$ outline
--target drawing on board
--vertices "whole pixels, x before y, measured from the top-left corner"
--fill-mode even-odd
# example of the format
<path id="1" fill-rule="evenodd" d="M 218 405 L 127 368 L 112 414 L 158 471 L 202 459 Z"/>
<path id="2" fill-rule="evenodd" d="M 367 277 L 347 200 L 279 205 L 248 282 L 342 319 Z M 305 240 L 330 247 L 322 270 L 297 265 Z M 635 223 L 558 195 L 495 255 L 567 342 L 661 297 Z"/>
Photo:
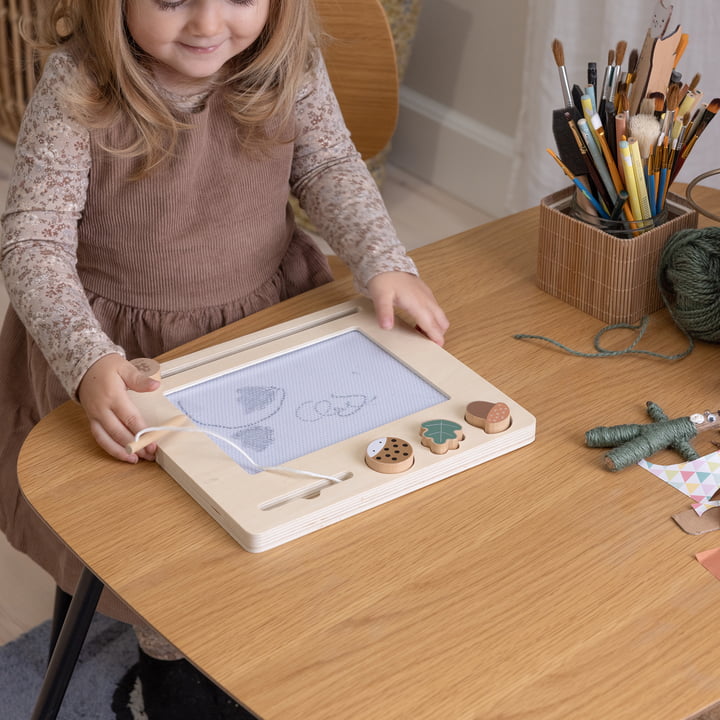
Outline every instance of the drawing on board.
<path id="1" fill-rule="evenodd" d="M 167 398 L 197 426 L 209 428 L 240 446 L 260 466 L 280 465 L 312 452 L 446 401 L 448 397 L 358 330 L 351 330 L 318 342 L 166 394 Z M 250 474 L 261 471 L 225 443 L 217 444 Z"/>

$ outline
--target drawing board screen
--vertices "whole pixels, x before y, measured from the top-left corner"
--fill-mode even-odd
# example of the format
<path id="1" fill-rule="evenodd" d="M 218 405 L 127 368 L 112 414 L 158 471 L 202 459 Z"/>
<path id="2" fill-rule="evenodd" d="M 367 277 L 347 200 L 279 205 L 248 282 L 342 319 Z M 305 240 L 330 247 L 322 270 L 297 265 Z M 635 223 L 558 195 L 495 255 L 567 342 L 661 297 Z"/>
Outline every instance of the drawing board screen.
<path id="1" fill-rule="evenodd" d="M 205 428 L 226 438 L 243 449 L 259 467 L 279 465 L 445 401 L 449 398 L 357 329 L 346 332 L 167 394 L 168 399 L 200 428 Z M 227 443 L 215 440 L 219 447 L 250 474 L 261 471 Z"/>

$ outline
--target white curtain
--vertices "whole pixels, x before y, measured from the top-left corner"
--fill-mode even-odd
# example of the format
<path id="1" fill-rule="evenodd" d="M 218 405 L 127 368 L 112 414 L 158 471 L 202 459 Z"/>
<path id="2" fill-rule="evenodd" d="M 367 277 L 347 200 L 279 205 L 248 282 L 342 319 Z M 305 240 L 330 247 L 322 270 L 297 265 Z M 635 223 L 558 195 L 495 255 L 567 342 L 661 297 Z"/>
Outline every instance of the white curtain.
<path id="1" fill-rule="evenodd" d="M 626 69 L 631 48 L 641 49 L 657 0 L 594 0 L 590 2 L 574 0 L 529 0 L 529 11 L 521 109 L 517 124 L 515 151 L 506 211 L 510 213 L 537 205 L 543 196 L 569 185 L 569 181 L 546 151 L 547 147 L 555 149 L 552 127 L 552 110 L 564 106 L 558 71 L 551 49 L 552 39 L 557 38 L 562 42 L 570 86 L 576 83 L 582 87 L 586 84 L 588 61 L 597 62 L 599 83 L 610 51 L 623 39 L 629 44 L 624 63 Z M 700 72 L 704 103 L 720 96 L 720 63 L 718 57 L 718 39 L 720 35 L 720 3 L 716 0 L 665 0 L 665 6 L 675 5 L 668 29 L 681 25 L 683 33 L 689 34 L 689 43 L 677 67 L 686 83 L 696 74 Z M 716 118 L 700 139 L 678 176 L 679 181 L 688 182 L 702 172 L 720 168 L 720 118 Z M 720 188 L 720 175 L 702 183 Z"/>

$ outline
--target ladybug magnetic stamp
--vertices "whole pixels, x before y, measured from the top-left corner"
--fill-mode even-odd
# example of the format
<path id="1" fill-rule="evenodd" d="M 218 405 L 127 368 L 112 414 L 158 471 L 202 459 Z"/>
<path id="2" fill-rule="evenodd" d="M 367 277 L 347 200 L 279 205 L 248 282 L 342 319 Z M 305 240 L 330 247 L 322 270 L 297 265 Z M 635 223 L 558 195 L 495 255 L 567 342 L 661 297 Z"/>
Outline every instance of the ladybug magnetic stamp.
<path id="1" fill-rule="evenodd" d="M 399 438 L 391 437 L 384 437 L 372 441 L 367 447 L 365 457 L 366 464 L 375 471 L 383 473 L 398 473 L 408 470 L 414 464 L 414 457 L 412 448 L 408 442 Z"/>

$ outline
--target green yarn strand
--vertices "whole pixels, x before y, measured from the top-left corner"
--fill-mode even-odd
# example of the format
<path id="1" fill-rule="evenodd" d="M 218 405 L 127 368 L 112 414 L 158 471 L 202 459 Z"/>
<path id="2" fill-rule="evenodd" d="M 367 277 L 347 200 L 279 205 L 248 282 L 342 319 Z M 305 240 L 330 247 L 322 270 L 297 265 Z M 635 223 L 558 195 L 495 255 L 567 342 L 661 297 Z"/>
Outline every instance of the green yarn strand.
<path id="1" fill-rule="evenodd" d="M 641 355 L 667 360 L 679 360 L 689 355 L 694 347 L 693 339 L 688 337 L 689 345 L 683 352 L 673 355 L 669 355 L 635 348 L 646 333 L 649 321 L 649 317 L 645 315 L 639 324 L 620 323 L 606 326 L 595 335 L 593 343 L 597 352 L 589 353 L 575 350 L 555 340 L 541 335 L 523 334 L 514 334 L 514 339 L 532 339 L 547 342 L 574 356 L 586 358 L 606 358 L 632 354 Z M 604 334 L 614 329 L 627 329 L 639 331 L 633 341 L 627 347 L 617 350 L 611 350 L 603 347 L 600 342 Z"/>

